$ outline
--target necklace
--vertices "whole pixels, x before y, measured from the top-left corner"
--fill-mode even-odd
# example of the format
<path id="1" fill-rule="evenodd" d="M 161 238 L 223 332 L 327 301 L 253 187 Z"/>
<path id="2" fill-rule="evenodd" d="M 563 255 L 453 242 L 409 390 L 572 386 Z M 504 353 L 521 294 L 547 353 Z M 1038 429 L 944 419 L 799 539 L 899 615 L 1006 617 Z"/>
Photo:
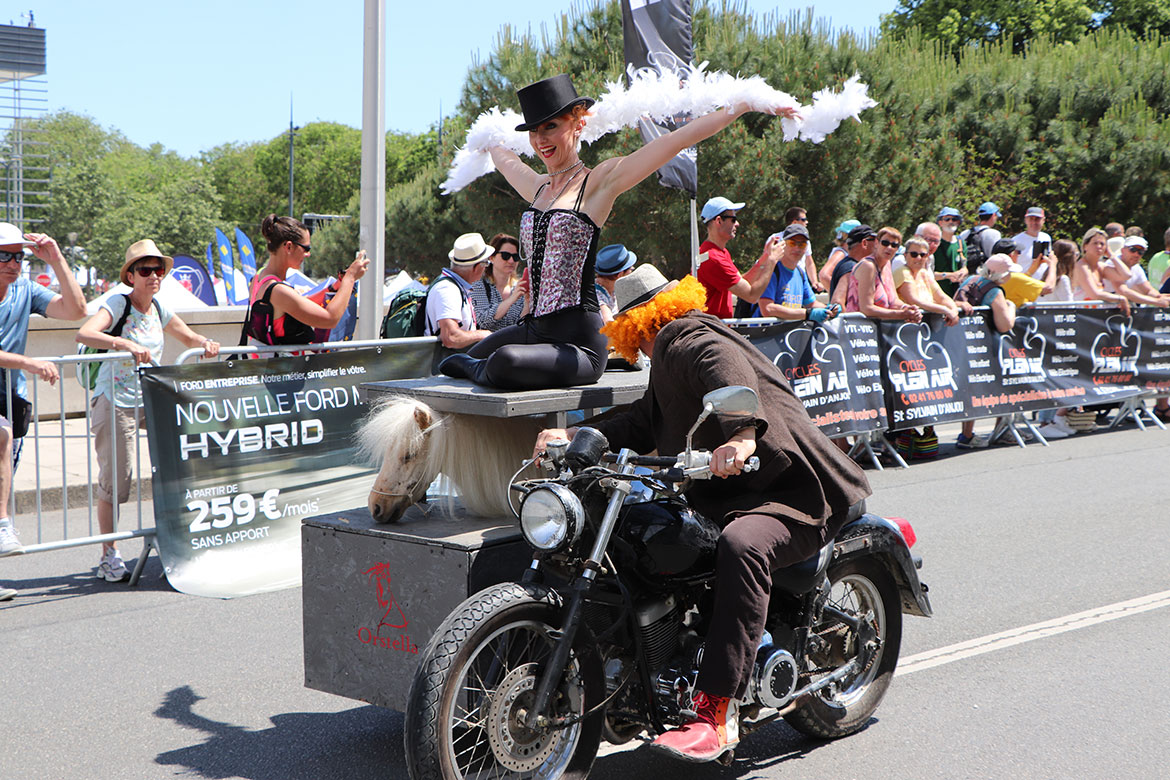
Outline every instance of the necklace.
<path id="1" fill-rule="evenodd" d="M 570 176 L 549 202 L 550 209 L 554 203 L 555 204 L 562 194 L 566 191 L 568 187 L 575 179 L 580 172 L 580 168 Z M 579 163 L 579 165 L 583 165 L 583 163 Z"/>
<path id="2" fill-rule="evenodd" d="M 554 177 L 583 166 L 584 164 L 582 160 L 578 160 L 575 164 L 555 172 L 551 172 L 548 174 L 550 181 Z"/>

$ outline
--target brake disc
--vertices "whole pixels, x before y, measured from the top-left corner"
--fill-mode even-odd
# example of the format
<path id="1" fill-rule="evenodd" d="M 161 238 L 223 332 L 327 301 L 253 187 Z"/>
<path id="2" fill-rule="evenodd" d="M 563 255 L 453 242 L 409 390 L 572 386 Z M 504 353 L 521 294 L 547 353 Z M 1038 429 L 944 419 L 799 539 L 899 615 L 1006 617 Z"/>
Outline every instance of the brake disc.
<path id="1" fill-rule="evenodd" d="M 552 755 L 564 733 L 559 730 L 539 731 L 531 729 L 524 722 L 534 703 L 534 690 L 538 682 L 538 664 L 530 663 L 519 666 L 507 675 L 492 694 L 488 714 L 488 728 L 489 742 L 494 756 L 501 765 L 514 772 L 529 772 L 538 768 Z"/>

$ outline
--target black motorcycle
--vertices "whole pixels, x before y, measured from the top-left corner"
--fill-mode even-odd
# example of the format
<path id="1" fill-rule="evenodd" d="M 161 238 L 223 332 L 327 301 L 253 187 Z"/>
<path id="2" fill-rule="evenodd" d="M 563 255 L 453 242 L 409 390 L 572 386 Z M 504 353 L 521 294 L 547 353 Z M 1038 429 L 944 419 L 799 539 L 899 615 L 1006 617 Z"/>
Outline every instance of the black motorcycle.
<path id="1" fill-rule="evenodd" d="M 405 733 L 408 767 L 412 778 L 583 778 L 588 774 L 602 739 L 619 745 L 647 732 L 652 736 L 693 718 L 696 680 L 713 599 L 714 563 L 719 526 L 690 509 L 684 492 L 693 480 L 710 478 L 710 453 L 687 448 L 678 458 L 639 456 L 626 449 L 611 455 L 602 434 L 582 427 L 571 442 L 550 443 L 542 462 L 553 475 L 511 485 L 521 496 L 520 525 L 536 556 L 519 582 L 495 585 L 472 596 L 448 615 L 422 654 L 408 700 Z M 856 733 L 866 725 L 890 683 L 899 655 L 903 612 L 930 617 L 930 604 L 909 549 L 916 539 L 908 523 L 858 512 L 813 559 L 775 571 L 766 627 L 745 699 L 740 702 L 741 735 L 781 717 L 799 731 L 822 739 Z M 727 387 L 708 394 L 691 434 L 710 413 L 753 415 L 758 401 L 751 388 Z M 759 468 L 754 457 L 744 468 Z"/>

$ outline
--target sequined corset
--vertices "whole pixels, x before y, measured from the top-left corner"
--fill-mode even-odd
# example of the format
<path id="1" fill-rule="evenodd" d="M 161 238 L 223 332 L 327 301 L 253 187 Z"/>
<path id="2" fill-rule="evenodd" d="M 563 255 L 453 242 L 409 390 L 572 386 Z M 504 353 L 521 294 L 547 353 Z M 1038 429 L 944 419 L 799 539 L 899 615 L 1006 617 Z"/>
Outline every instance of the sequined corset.
<path id="1" fill-rule="evenodd" d="M 595 287 L 595 259 L 600 231 L 591 218 L 579 210 L 586 182 L 582 182 L 575 209 L 552 208 L 543 212 L 531 207 L 522 212 L 520 228 L 520 255 L 528 264 L 533 294 L 532 316 L 541 316 L 576 307 L 593 312 L 599 311 Z"/>

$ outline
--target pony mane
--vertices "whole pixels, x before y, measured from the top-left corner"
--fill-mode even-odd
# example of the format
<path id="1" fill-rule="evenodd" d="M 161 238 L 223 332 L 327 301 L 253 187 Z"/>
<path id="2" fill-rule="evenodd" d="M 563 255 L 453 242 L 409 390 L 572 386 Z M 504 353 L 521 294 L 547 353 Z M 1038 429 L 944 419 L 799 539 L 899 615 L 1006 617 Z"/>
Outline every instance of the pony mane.
<path id="1" fill-rule="evenodd" d="M 422 477 L 428 485 L 440 472 L 455 484 L 462 502 L 469 513 L 486 517 L 511 517 L 511 511 L 507 502 L 509 480 L 531 454 L 540 426 L 533 418 L 497 418 L 472 415 L 438 413 L 422 401 L 402 396 L 392 396 L 376 405 L 357 434 L 357 452 L 367 462 L 379 465 L 388 458 L 404 461 L 422 458 Z M 420 429 L 415 414 L 417 408 L 433 421 L 426 431 Z"/>

